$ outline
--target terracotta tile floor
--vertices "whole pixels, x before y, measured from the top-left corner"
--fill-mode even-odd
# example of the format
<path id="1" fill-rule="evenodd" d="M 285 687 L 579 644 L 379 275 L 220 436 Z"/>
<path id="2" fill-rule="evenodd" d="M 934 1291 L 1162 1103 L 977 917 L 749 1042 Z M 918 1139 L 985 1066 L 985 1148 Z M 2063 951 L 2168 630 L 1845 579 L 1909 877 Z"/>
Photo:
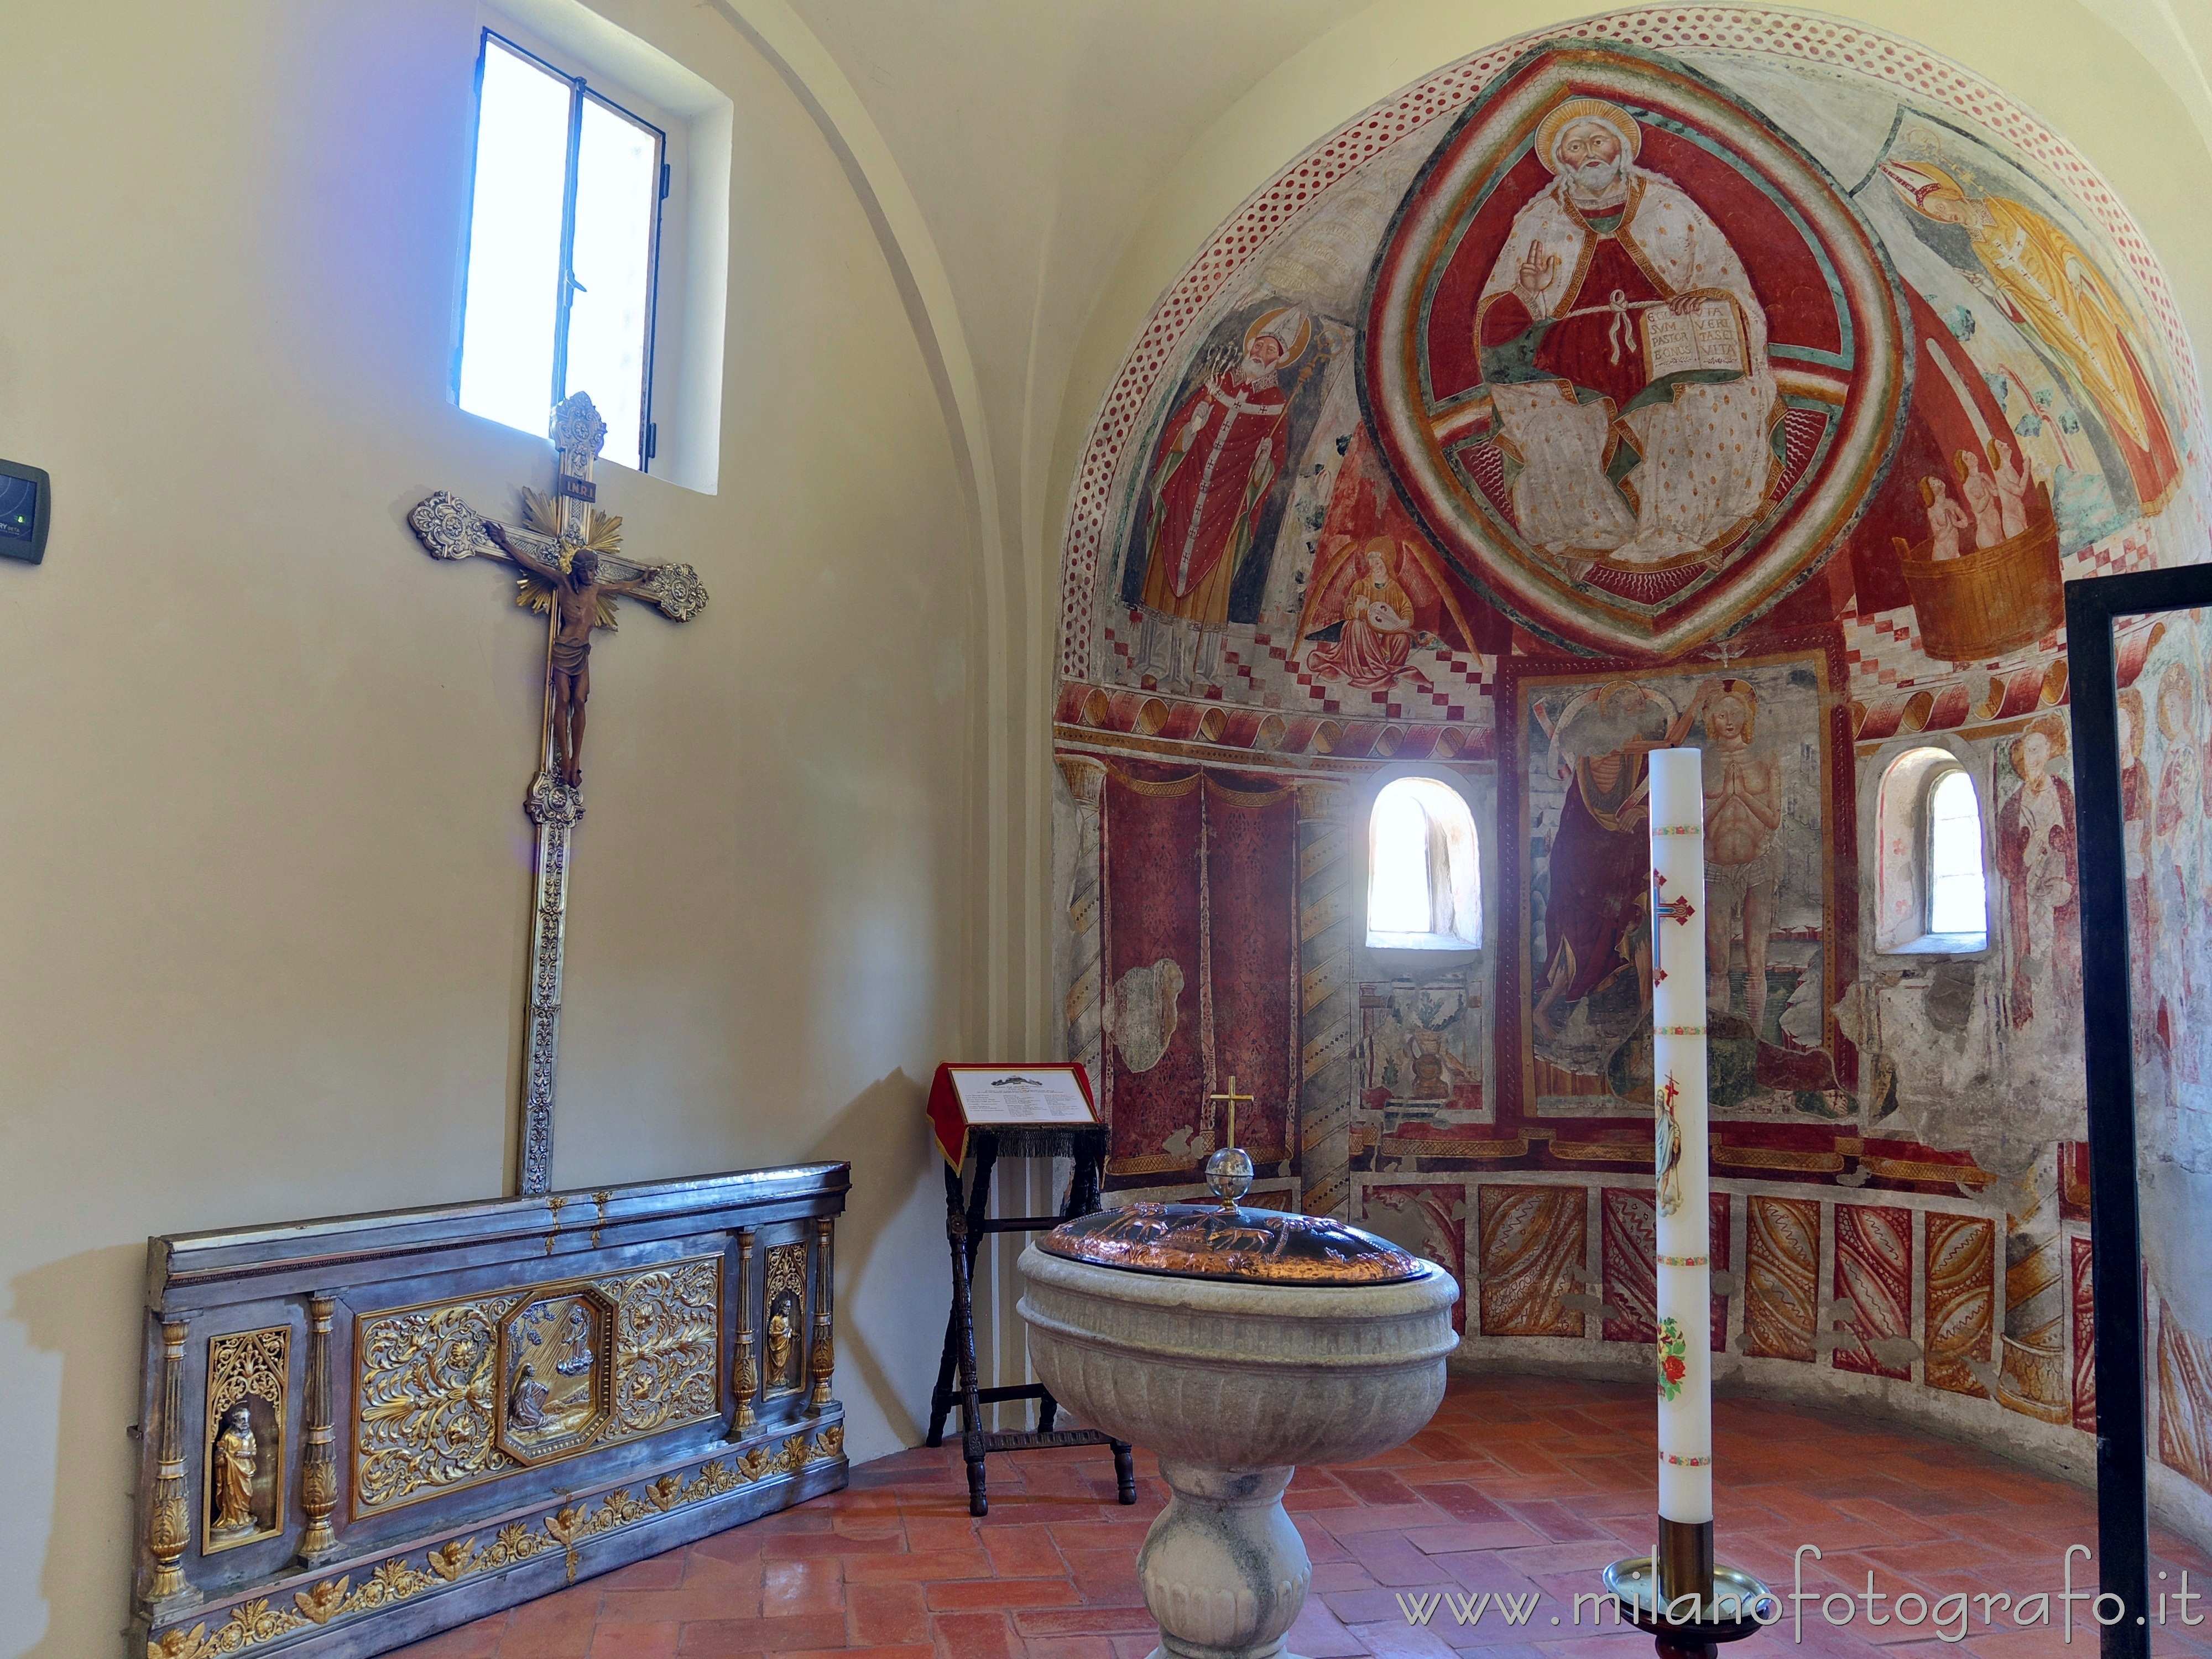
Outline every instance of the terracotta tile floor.
<path id="1" fill-rule="evenodd" d="M 970 1520 L 957 1446 L 910 1451 L 860 1467 L 849 1490 L 611 1574 L 404 1650 L 409 1659 L 656 1659 L 665 1656 L 866 1654 L 879 1659 L 1142 1659 L 1157 1643 L 1133 1575 L 1137 1546 L 1165 1496 L 1151 1461 L 1139 1452 L 1139 1504 L 1115 1504 L 1110 1462 L 1066 1451 L 993 1457 L 989 1517 Z M 1407 1446 L 1363 1466 L 1299 1472 L 1287 1500 L 1315 1562 L 1312 1593 L 1289 1646 L 1307 1658 L 1471 1654 L 1511 1659 L 1595 1652 L 1643 1659 L 1649 1638 L 1575 1627 L 1572 1595 L 1591 1590 L 1602 1564 L 1650 1547 L 1654 1421 L 1648 1389 L 1544 1378 L 1455 1378 L 1435 1420 Z M 1808 1656 L 2087 1659 L 2097 1650 L 2085 1601 L 2069 1646 L 2057 1622 L 2064 1548 L 2095 1541 L 2088 1494 L 2008 1462 L 1906 1428 L 1770 1402 L 1735 1399 L 1718 1407 L 1719 1556 L 1788 1590 L 1796 1546 L 1812 1543 L 1803 1587 L 1860 1595 L 1849 1625 L 1832 1628 L 1808 1600 L 1801 1643 L 1787 1620 L 1743 1650 L 1749 1659 L 1780 1643 Z M 1968 1601 L 1966 1641 L 1939 1641 L 1929 1623 L 1867 1622 L 1867 1574 L 1883 1598 L 2052 1595 L 2049 1628 L 2014 1628 L 2002 1601 Z M 2212 1591 L 2212 1561 L 2157 1532 L 2158 1567 Z M 2212 1659 L 2212 1626 L 2154 1631 L 2154 1654 Z M 1509 1623 L 1498 1598 L 1537 1596 L 1521 1626 Z M 1431 1610 L 1425 1626 L 1410 1622 L 1401 1598 Z M 2075 1583 L 2094 1588 L 2094 1565 L 2075 1558 Z"/>

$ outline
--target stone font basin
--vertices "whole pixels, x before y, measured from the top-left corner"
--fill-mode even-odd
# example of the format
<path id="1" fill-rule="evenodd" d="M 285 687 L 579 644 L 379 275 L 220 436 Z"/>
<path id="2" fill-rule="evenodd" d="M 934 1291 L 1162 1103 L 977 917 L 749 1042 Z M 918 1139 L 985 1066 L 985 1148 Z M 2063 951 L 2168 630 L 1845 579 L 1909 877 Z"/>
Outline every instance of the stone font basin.
<path id="1" fill-rule="evenodd" d="M 1139 1216 L 1085 1221 L 1119 1236 L 1086 1245 L 1064 1227 L 1021 1255 L 1030 1353 L 1039 1379 L 1081 1419 L 1156 1453 L 1171 1497 L 1139 1552 L 1139 1573 L 1148 1607 L 1162 1627 L 1160 1654 L 1183 1659 L 1267 1659 L 1278 1655 L 1305 1598 L 1311 1570 L 1304 1544 L 1280 1504 L 1295 1465 L 1352 1462 L 1399 1445 L 1427 1423 L 1443 1397 L 1445 1358 L 1458 1343 L 1449 1317 L 1460 1291 L 1447 1271 L 1342 1224 L 1273 1212 L 1193 1206 L 1129 1206 Z M 1225 1225 L 1237 1250 L 1208 1249 Z M 1115 1252 L 1115 1243 L 1140 1246 L 1133 1265 Z M 1285 1279 L 1280 1263 L 1308 1262 Z"/>

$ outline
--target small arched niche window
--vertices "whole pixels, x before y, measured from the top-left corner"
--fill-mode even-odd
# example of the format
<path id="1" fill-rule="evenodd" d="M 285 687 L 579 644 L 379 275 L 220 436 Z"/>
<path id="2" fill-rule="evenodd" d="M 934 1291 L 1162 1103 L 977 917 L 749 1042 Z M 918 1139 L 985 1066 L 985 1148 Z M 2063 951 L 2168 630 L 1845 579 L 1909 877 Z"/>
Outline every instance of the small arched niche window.
<path id="1" fill-rule="evenodd" d="M 1479 948 L 1483 932 L 1476 830 L 1467 801 L 1451 787 L 1432 778 L 1405 777 L 1389 783 L 1375 798 L 1370 820 L 1367 944 L 1371 948 L 1467 951 Z"/>
<path id="2" fill-rule="evenodd" d="M 1948 750 L 1931 747 L 1911 750 L 1894 761 L 1884 775 L 1878 799 L 1877 950 L 1899 954 L 1980 951 L 1987 944 L 1987 886 L 1980 803 L 1972 776 L 1961 762 Z"/>

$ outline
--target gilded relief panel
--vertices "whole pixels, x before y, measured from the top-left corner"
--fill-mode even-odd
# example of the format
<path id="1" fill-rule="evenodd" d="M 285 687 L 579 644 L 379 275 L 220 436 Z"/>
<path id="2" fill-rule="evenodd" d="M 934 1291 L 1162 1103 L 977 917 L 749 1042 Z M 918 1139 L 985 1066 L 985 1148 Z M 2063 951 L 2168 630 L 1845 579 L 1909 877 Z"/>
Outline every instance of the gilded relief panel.
<path id="1" fill-rule="evenodd" d="M 514 1292 L 397 1310 L 359 1318 L 356 1333 L 354 1511 L 356 1516 L 412 1504 L 502 1475 L 522 1465 L 553 1462 L 589 1449 L 714 1418 L 720 1410 L 720 1257 L 712 1255 L 604 1279 L 559 1281 Z"/>
<path id="2" fill-rule="evenodd" d="M 533 1466 L 569 1455 L 599 1439 L 611 1415 L 611 1370 L 608 1352 L 613 1321 L 612 1302 L 594 1286 L 585 1284 L 553 1289 L 526 1302 L 501 1323 L 499 1343 L 501 1408 L 495 1437 L 501 1449 L 515 1462 Z"/>
<path id="3" fill-rule="evenodd" d="M 285 1405 L 289 1379 L 289 1328 L 280 1327 L 215 1336 L 210 1340 L 203 1492 L 207 1510 L 201 1533 L 203 1554 L 212 1554 L 277 1535 L 283 1529 Z"/>
<path id="4" fill-rule="evenodd" d="M 720 1257 L 693 1260 L 602 1283 L 599 1287 L 615 1298 L 617 1368 L 610 1439 L 639 1437 L 716 1416 L 720 1409 Z"/>

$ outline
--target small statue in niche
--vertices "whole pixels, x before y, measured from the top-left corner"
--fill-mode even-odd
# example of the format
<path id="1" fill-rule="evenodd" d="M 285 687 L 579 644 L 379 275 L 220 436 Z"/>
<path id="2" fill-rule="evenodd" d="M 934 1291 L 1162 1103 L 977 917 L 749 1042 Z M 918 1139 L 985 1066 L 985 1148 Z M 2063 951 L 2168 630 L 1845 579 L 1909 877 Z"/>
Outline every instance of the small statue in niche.
<path id="1" fill-rule="evenodd" d="M 258 1530 L 260 1524 L 253 1511 L 253 1486 L 258 1462 L 258 1445 L 248 1407 L 241 1402 L 225 1413 L 223 1430 L 215 1443 L 213 1480 L 216 1510 L 212 1532 L 219 1537 Z"/>
<path id="2" fill-rule="evenodd" d="M 545 1406 L 550 1392 L 550 1386 L 537 1380 L 533 1364 L 526 1361 L 520 1366 L 511 1389 L 508 1405 L 508 1420 L 512 1426 L 523 1429 L 539 1429 L 546 1425 Z"/>
<path id="3" fill-rule="evenodd" d="M 792 1322 L 785 1309 L 780 1306 L 771 1316 L 767 1328 L 769 1372 L 775 1387 L 795 1386 L 792 1368 L 793 1354 Z"/>

